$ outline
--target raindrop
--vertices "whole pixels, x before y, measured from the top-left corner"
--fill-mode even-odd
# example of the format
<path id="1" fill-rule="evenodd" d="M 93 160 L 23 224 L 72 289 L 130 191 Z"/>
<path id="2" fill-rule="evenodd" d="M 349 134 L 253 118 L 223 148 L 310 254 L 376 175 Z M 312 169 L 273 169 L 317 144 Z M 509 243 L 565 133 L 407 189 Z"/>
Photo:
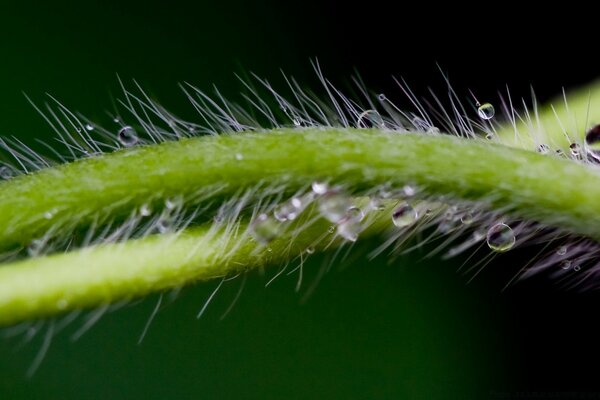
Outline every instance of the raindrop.
<path id="1" fill-rule="evenodd" d="M 409 203 L 404 203 L 397 207 L 394 211 L 392 215 L 392 220 L 394 225 L 398 227 L 405 227 L 413 223 L 417 220 L 418 216 L 417 212 Z"/>
<path id="2" fill-rule="evenodd" d="M 347 212 L 352 206 L 349 198 L 339 193 L 330 191 L 324 194 L 319 200 L 319 210 L 322 216 L 331 222 L 338 223 L 342 221 L 346 216 Z"/>
<path id="3" fill-rule="evenodd" d="M 263 244 L 267 244 L 273 240 L 279 235 L 280 231 L 280 226 L 278 222 L 264 213 L 257 216 L 250 226 L 252 236 L 259 242 Z"/>
<path id="4" fill-rule="evenodd" d="M 382 93 L 378 95 L 378 100 L 381 101 L 385 101 L 387 99 L 385 94 Z"/>
<path id="5" fill-rule="evenodd" d="M 120 143 L 124 146 L 129 147 L 135 145 L 138 141 L 138 137 L 134 129 L 130 126 L 125 126 L 119 130 L 118 135 L 118 139 Z"/>
<path id="6" fill-rule="evenodd" d="M 487 243 L 490 248 L 491 249 L 497 252 L 505 252 L 511 249 L 514 245 L 516 241 L 515 235 L 512 229 L 507 225 L 503 223 L 498 223 L 490 228 L 487 233 Z"/>
<path id="7" fill-rule="evenodd" d="M 493 118 L 495 114 L 495 109 L 493 105 L 489 103 L 484 103 L 479 106 L 477 110 L 479 117 L 485 120 L 489 120 Z"/>
<path id="8" fill-rule="evenodd" d="M 377 111 L 373 110 L 368 110 L 363 112 L 358 116 L 357 123 L 357 128 L 383 128 L 385 125 L 383 120 L 381 116 Z"/>
<path id="9" fill-rule="evenodd" d="M 316 181 L 312 183 L 311 187 L 313 192 L 318 195 L 322 195 L 326 193 L 328 191 L 328 187 L 327 183 Z"/>
<path id="10" fill-rule="evenodd" d="M 560 246 L 556 252 L 558 256 L 559 255 L 562 256 L 566 254 L 568 249 L 567 248 L 566 246 Z"/>

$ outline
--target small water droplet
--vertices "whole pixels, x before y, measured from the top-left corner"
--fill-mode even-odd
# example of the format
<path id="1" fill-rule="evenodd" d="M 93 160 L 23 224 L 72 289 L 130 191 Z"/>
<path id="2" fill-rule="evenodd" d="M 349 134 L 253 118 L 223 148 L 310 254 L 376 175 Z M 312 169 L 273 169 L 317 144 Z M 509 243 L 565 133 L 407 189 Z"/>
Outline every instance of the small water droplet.
<path id="1" fill-rule="evenodd" d="M 311 184 L 312 191 L 316 194 L 321 195 L 325 194 L 328 190 L 328 183 L 316 181 Z"/>
<path id="2" fill-rule="evenodd" d="M 597 160 L 600 160 L 600 125 L 596 125 L 590 129 L 586 134 L 585 141 L 585 145 L 586 149 L 590 154 L 593 157 Z"/>
<path id="3" fill-rule="evenodd" d="M 503 223 L 498 223 L 490 228 L 487 233 L 487 243 L 490 248 L 491 249 L 497 252 L 505 252 L 511 249 L 514 245 L 516 241 L 515 235 L 512 229 L 507 225 Z"/>
<path id="4" fill-rule="evenodd" d="M 337 232 L 340 236 L 349 241 L 354 242 L 358 239 L 359 234 L 361 230 L 361 225 L 359 220 L 354 218 L 347 218 L 340 222 L 337 228 Z"/>
<path id="5" fill-rule="evenodd" d="M 579 144 L 575 143 L 573 143 L 568 147 L 570 147 L 571 153 L 574 157 L 576 157 L 580 155 L 580 148 Z"/>
<path id="6" fill-rule="evenodd" d="M 113 121 L 113 122 L 118 124 L 119 123 L 121 122 L 120 118 L 118 116 L 114 118 Z"/>
<path id="7" fill-rule="evenodd" d="M 335 225 L 331 225 L 328 229 L 329 234 L 330 233 L 333 233 L 334 232 L 336 227 Z"/>
<path id="8" fill-rule="evenodd" d="M 567 246 L 561 246 L 557 249 L 556 254 L 562 256 L 566 254 L 568 249 L 567 250 Z"/>
<path id="9" fill-rule="evenodd" d="M 477 110 L 479 117 L 485 120 L 489 120 L 493 118 L 495 114 L 495 109 L 493 105 L 489 103 L 484 103 L 479 106 Z"/>
<path id="10" fill-rule="evenodd" d="M 385 101 L 387 99 L 385 94 L 382 93 L 378 95 L 378 100 L 381 101 Z"/>
<path id="11" fill-rule="evenodd" d="M 488 140 L 492 140 L 494 138 L 494 134 L 490 132 L 491 133 L 487 133 L 486 135 L 486 139 Z"/>
<path id="12" fill-rule="evenodd" d="M 560 267 L 565 270 L 569 269 L 571 267 L 572 263 L 572 261 L 570 260 L 564 260 L 560 262 Z"/>
<path id="13" fill-rule="evenodd" d="M 294 220 L 304 209 L 304 204 L 300 198 L 295 197 L 277 206 L 274 211 L 274 216 L 277 220 L 282 222 Z"/>
<path id="14" fill-rule="evenodd" d="M 537 148 L 537 151 L 542 154 L 546 154 L 548 153 L 550 149 L 548 145 L 544 144 L 540 144 Z"/>
<path id="15" fill-rule="evenodd" d="M 416 194 L 416 190 L 417 191 L 415 187 L 410 185 L 405 185 L 402 190 L 405 197 L 412 197 Z"/>
<path id="16" fill-rule="evenodd" d="M 363 211 L 360 208 L 353 206 L 347 210 L 346 217 L 348 219 L 354 219 L 360 222 L 361 221 L 363 220 L 365 215 Z"/>
<path id="17" fill-rule="evenodd" d="M 581 266 L 577 264 L 577 266 L 576 264 L 573 268 L 574 272 L 575 270 L 576 272 L 581 270 Z"/>
<path id="18" fill-rule="evenodd" d="M 88 131 L 93 131 L 95 129 L 94 126 L 88 123 L 88 124 L 85 125 L 85 129 Z"/>
<path id="19" fill-rule="evenodd" d="M 161 215 L 156 223 L 156 228 L 158 232 L 163 234 L 168 232 L 172 230 L 173 221 L 172 217 L 169 215 Z"/>
<path id="20" fill-rule="evenodd" d="M 43 249 L 44 245 L 44 241 L 39 239 L 36 239 L 31 241 L 31 242 L 27 248 L 27 252 L 30 257 L 35 257 L 40 255 Z"/>
<path id="21" fill-rule="evenodd" d="M 13 170 L 11 167 L 4 165 L 2 166 L 0 166 L 0 178 L 4 180 L 8 180 L 12 178 L 14 175 Z"/>
<path id="22" fill-rule="evenodd" d="M 120 143 L 124 146 L 128 147 L 133 146 L 138 142 L 138 137 L 134 129 L 130 126 L 124 126 L 119 130 L 118 135 L 118 139 Z"/>
<path id="23" fill-rule="evenodd" d="M 359 115 L 357 121 L 357 128 L 383 128 L 385 125 L 382 117 L 377 111 L 373 110 L 366 110 Z"/>
<path id="24" fill-rule="evenodd" d="M 369 203 L 369 208 L 373 210 L 382 211 L 385 209 L 385 205 L 381 199 L 377 197 L 371 197 Z"/>
<path id="25" fill-rule="evenodd" d="M 152 209 L 150 205 L 146 203 L 139 207 L 139 214 L 143 217 L 147 217 L 151 215 L 152 211 Z"/>
<path id="26" fill-rule="evenodd" d="M 263 244 L 267 244 L 273 240 L 279 235 L 280 231 L 280 226 L 278 222 L 264 213 L 257 216 L 250 226 L 253 237 L 259 242 Z"/>
<path id="27" fill-rule="evenodd" d="M 397 207 L 392 214 L 392 220 L 394 225 L 398 227 L 405 227 L 412 224 L 417 220 L 418 216 L 417 212 L 409 203 L 404 203 Z"/>
<path id="28" fill-rule="evenodd" d="M 298 127 L 301 126 L 301 123 L 300 119 L 296 118 L 294 118 L 293 121 L 294 126 Z"/>
<path id="29" fill-rule="evenodd" d="M 331 191 L 327 191 L 319 200 L 319 210 L 322 216 L 331 222 L 338 223 L 342 221 L 346 216 L 347 211 L 352 207 L 352 204 L 347 196 Z"/>
<path id="30" fill-rule="evenodd" d="M 465 225 L 469 225 L 473 223 L 474 219 L 473 214 L 470 212 L 465 212 L 460 218 L 461 222 Z"/>
<path id="31" fill-rule="evenodd" d="M 307 254 L 313 254 L 315 251 L 314 247 L 310 246 L 305 249 L 305 250 Z"/>

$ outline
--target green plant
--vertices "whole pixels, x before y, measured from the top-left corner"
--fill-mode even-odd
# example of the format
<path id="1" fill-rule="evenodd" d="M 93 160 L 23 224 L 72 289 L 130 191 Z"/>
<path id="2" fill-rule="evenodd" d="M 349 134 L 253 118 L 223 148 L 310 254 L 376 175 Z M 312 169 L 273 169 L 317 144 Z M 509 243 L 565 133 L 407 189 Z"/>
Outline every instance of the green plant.
<path id="1" fill-rule="evenodd" d="M 121 126 L 117 136 L 76 116 L 60 105 L 55 125 L 75 161 L 56 166 L 18 142 L 9 150 L 25 173 L 0 184 L 0 240 L 8 261 L 0 270 L 0 323 L 9 324 L 77 309 L 99 306 L 208 279 L 225 279 L 255 268 L 286 263 L 322 250 L 354 242 L 358 237 L 381 236 L 386 248 L 424 231 L 462 243 L 449 249 L 450 256 L 486 241 L 500 253 L 546 231 L 552 240 L 566 236 L 591 247 L 600 236 L 597 200 L 600 196 L 600 183 L 593 140 L 584 140 L 588 125 L 600 114 L 590 107 L 600 90 L 594 86 L 589 94 L 576 93 L 560 106 L 518 112 L 512 105 L 506 106 L 507 124 L 500 124 L 484 113 L 480 119 L 459 106 L 427 113 L 418 103 L 416 113 L 401 112 L 382 94 L 376 107 L 367 95 L 364 107 L 345 97 L 324 80 L 331 104 L 326 106 L 293 85 L 295 104 L 289 103 L 265 84 L 281 108 L 274 110 L 258 95 L 249 99 L 258 117 L 229 102 L 216 102 L 197 90 L 185 91 L 206 123 L 202 126 L 181 121 L 150 100 L 126 92 L 125 106 L 138 122 L 135 128 L 116 119 Z M 586 255 L 560 250 L 546 264 L 590 262 Z M 18 168 L 4 165 L 1 172 L 8 178 Z M 441 129 L 456 135 L 439 134 L 437 120 Z M 128 148 L 99 155 L 120 146 Z M 146 132 L 145 140 L 136 132 Z"/>

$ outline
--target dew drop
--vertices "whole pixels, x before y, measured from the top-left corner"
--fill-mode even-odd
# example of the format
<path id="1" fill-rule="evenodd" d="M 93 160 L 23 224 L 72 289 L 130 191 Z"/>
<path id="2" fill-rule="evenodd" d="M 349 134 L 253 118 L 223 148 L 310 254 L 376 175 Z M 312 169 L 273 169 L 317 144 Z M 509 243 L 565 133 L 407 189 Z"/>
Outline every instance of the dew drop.
<path id="1" fill-rule="evenodd" d="M 581 266 L 579 265 L 575 265 L 573 268 L 574 271 L 579 271 L 581 270 Z"/>
<path id="2" fill-rule="evenodd" d="M 301 123 L 300 119 L 296 118 L 294 118 L 293 121 L 294 126 L 298 127 L 301 126 Z"/>
<path id="3" fill-rule="evenodd" d="M 596 125 L 590 129 L 587 133 L 585 139 L 585 143 L 586 149 L 590 154 L 593 157 L 598 160 L 600 160 L 600 125 Z"/>
<path id="4" fill-rule="evenodd" d="M 318 195 L 322 195 L 326 193 L 328 190 L 328 184 L 324 182 L 314 181 L 311 186 L 313 192 Z"/>
<path id="5" fill-rule="evenodd" d="M 235 155 L 235 159 L 239 161 L 244 159 L 243 155 L 241 153 L 236 153 Z"/>
<path id="6" fill-rule="evenodd" d="M 474 219 L 473 214 L 470 212 L 466 212 L 460 217 L 460 221 L 465 225 L 469 225 L 473 223 Z"/>
<path id="7" fill-rule="evenodd" d="M 284 203 L 277 206 L 274 211 L 274 218 L 281 222 L 294 220 L 302 211 L 304 207 L 303 201 L 299 198 L 295 197 Z"/>
<path id="8" fill-rule="evenodd" d="M 184 201 L 180 198 L 170 198 L 165 200 L 165 208 L 168 210 L 174 210 L 182 207 Z"/>
<path id="9" fill-rule="evenodd" d="M 143 204 L 139 209 L 139 214 L 143 217 L 147 217 L 151 215 L 152 211 L 152 209 L 150 205 L 148 204 Z"/>
<path id="10" fill-rule="evenodd" d="M 348 197 L 336 192 L 329 191 L 322 196 L 319 200 L 319 210 L 322 216 L 331 222 L 338 223 L 342 221 L 346 216 L 348 210 L 353 206 Z"/>
<path id="11" fill-rule="evenodd" d="M 479 106 L 477 110 L 479 117 L 485 120 L 489 120 L 493 118 L 495 114 L 495 109 L 493 105 L 489 103 L 484 103 Z"/>
<path id="12" fill-rule="evenodd" d="M 557 249 L 556 254 L 562 256 L 566 254 L 568 249 L 567 248 L 566 246 L 561 246 Z"/>
<path id="13" fill-rule="evenodd" d="M 372 210 L 382 211 L 385 209 L 385 205 L 381 199 L 377 197 L 371 197 L 369 203 L 369 208 Z"/>
<path id="14" fill-rule="evenodd" d="M 387 99 L 385 94 L 382 93 L 378 95 L 378 100 L 381 101 L 385 101 Z"/>
<path id="15" fill-rule="evenodd" d="M 382 117 L 377 111 L 373 110 L 366 110 L 359 115 L 357 121 L 357 128 L 383 128 L 385 125 Z"/>
<path id="16" fill-rule="evenodd" d="M 580 154 L 580 148 L 579 144 L 575 143 L 573 143 L 569 146 L 570 148 L 571 154 L 575 157 L 579 156 Z"/>
<path id="17" fill-rule="evenodd" d="M 12 168 L 9 167 L 5 165 L 1 166 L 0 167 L 0 178 L 4 180 L 8 180 L 12 178 L 14 175 Z"/>
<path id="18" fill-rule="evenodd" d="M 560 267 L 565 270 L 569 269 L 571 267 L 572 263 L 572 261 L 570 260 L 564 260 L 560 262 Z"/>
<path id="19" fill-rule="evenodd" d="M 161 215 L 156 223 L 156 228 L 158 232 L 163 234 L 169 232 L 172 228 L 173 222 L 172 218 L 168 215 Z"/>
<path id="20" fill-rule="evenodd" d="M 27 248 L 27 252 L 30 257 L 35 257 L 40 255 L 43 249 L 44 245 L 44 241 L 39 239 L 36 239 L 31 241 L 31 242 Z"/>
<path id="21" fill-rule="evenodd" d="M 394 225 L 398 227 L 405 227 L 413 223 L 417 220 L 418 216 L 417 212 L 409 203 L 404 203 L 397 207 L 394 211 L 392 215 L 392 220 Z"/>
<path id="22" fill-rule="evenodd" d="M 359 222 L 363 220 L 365 215 L 363 211 L 358 207 L 353 206 L 348 209 L 346 214 L 346 218 L 351 219 L 353 219 L 359 221 Z"/>
<path id="23" fill-rule="evenodd" d="M 95 129 L 94 126 L 88 123 L 88 124 L 85 125 L 85 129 L 88 131 L 93 131 Z"/>
<path id="24" fill-rule="evenodd" d="M 514 245 L 516 241 L 515 235 L 512 229 L 507 225 L 503 223 L 498 223 L 490 228 L 487 233 L 487 243 L 490 248 L 491 249 L 497 252 L 505 252 L 511 249 Z"/>
<path id="25" fill-rule="evenodd" d="M 125 126 L 119 130 L 118 133 L 118 139 L 120 143 L 124 146 L 128 147 L 133 146 L 138 142 L 138 137 L 134 129 L 130 126 Z"/>
<path id="26" fill-rule="evenodd" d="M 113 122 L 118 124 L 119 123 L 121 122 L 120 118 L 118 116 L 114 118 L 113 121 Z"/>
<path id="27" fill-rule="evenodd" d="M 550 149 L 548 145 L 544 144 L 540 144 L 537 148 L 537 151 L 542 154 L 546 154 L 548 153 Z"/>
<path id="28" fill-rule="evenodd" d="M 308 254 L 313 254 L 315 251 L 314 247 L 310 246 L 306 248 L 305 251 Z"/>
<path id="29" fill-rule="evenodd" d="M 254 238 L 259 242 L 263 244 L 267 244 L 273 240 L 279 235 L 280 231 L 280 226 L 278 222 L 266 214 L 262 214 L 258 215 L 251 225 L 251 233 Z"/>
<path id="30" fill-rule="evenodd" d="M 413 197 L 416 193 L 416 188 L 413 186 L 409 185 L 405 185 L 402 190 L 404 195 L 407 197 Z"/>
<path id="31" fill-rule="evenodd" d="M 486 134 L 486 139 L 488 140 L 492 140 L 494 138 L 494 134 L 493 133 L 490 133 Z"/>
<path id="32" fill-rule="evenodd" d="M 361 230 L 361 225 L 359 220 L 355 218 L 347 218 L 340 222 L 337 228 L 337 232 L 340 236 L 349 241 L 354 242 L 358 239 L 359 234 Z"/>

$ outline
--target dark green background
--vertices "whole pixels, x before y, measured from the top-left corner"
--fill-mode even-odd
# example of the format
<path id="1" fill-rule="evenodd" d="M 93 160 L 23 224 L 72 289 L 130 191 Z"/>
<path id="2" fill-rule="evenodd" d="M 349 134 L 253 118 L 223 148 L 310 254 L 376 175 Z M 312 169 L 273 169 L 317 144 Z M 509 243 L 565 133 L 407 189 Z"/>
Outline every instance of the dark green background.
<path id="1" fill-rule="evenodd" d="M 105 317 L 79 341 L 71 343 L 67 331 L 56 338 L 39 370 L 30 380 L 24 375 L 40 344 L 40 337 L 21 347 L 17 341 L 0 340 L 0 398 L 96 399 L 177 398 L 464 398 L 492 398 L 496 392 L 579 390 L 596 390 L 595 371 L 580 365 L 594 356 L 593 341 L 598 332 L 589 316 L 600 303 L 595 295 L 567 295 L 553 291 L 552 284 L 526 286 L 500 293 L 507 274 L 487 275 L 470 283 L 455 271 L 462 262 L 419 261 L 426 251 L 389 263 L 384 257 L 372 262 L 360 257 L 329 273 L 308 301 L 301 304 L 302 293 L 294 293 L 295 277 L 284 277 L 265 290 L 267 278 L 253 273 L 237 306 L 222 323 L 218 318 L 236 292 L 236 281 L 222 291 L 199 322 L 194 317 L 215 285 L 206 284 L 191 288 L 158 315 L 141 347 L 135 344 L 154 305 L 155 297 Z M 574 86 L 594 78 L 599 71 L 585 55 L 591 50 L 558 46 L 555 35 L 584 44 L 590 25 L 579 16 L 575 30 L 548 16 L 528 15 L 497 4 L 491 13 L 482 8 L 470 16 L 449 9 L 403 9 L 400 4 L 371 2 L 357 6 L 332 2 L 120 2 L 87 1 L 83 4 L 52 3 L 2 3 L 0 15 L 0 135 L 51 140 L 51 131 L 22 96 L 23 91 L 41 104 L 47 91 L 71 108 L 94 119 L 102 118 L 119 96 L 116 73 L 126 80 L 135 78 L 168 108 L 182 115 L 194 115 L 176 85 L 185 80 L 207 90 L 214 84 L 234 99 L 240 87 L 233 74 L 253 72 L 280 83 L 279 68 L 314 87 L 316 82 L 308 59 L 318 57 L 328 77 L 341 84 L 357 69 L 371 88 L 388 93 L 395 91 L 390 75 L 405 76 L 421 94 L 430 84 L 444 90 L 436 62 L 450 74 L 459 89 L 471 88 L 487 98 L 508 83 L 516 96 L 527 94 L 532 83 L 543 100 L 564 86 Z M 513 268 L 531 255 L 500 258 L 490 269 Z M 316 256 L 306 267 L 308 284 L 324 260 Z"/>

